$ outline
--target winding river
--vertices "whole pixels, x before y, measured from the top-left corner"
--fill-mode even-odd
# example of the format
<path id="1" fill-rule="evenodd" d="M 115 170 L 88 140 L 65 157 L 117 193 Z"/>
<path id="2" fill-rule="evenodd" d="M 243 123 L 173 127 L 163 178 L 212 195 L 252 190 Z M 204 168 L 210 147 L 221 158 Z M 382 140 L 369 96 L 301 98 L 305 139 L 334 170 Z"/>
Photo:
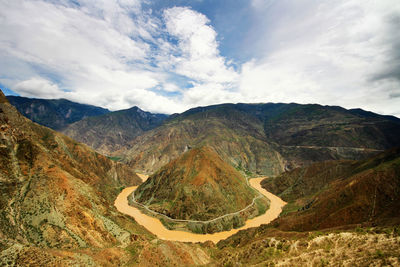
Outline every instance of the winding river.
<path id="1" fill-rule="evenodd" d="M 249 180 L 250 185 L 270 200 L 270 208 L 262 215 L 246 221 L 245 225 L 237 229 L 210 234 L 197 234 L 188 232 L 173 230 L 169 230 L 163 226 L 159 219 L 144 214 L 138 209 L 128 204 L 128 196 L 138 187 L 136 186 L 125 188 L 117 197 L 114 204 L 118 211 L 134 218 L 137 222 L 159 238 L 165 240 L 185 242 L 202 242 L 211 241 L 215 243 L 227 238 L 241 230 L 247 229 L 253 227 L 257 227 L 263 224 L 266 224 L 278 217 L 282 210 L 282 207 L 286 204 L 283 200 L 262 188 L 260 183 L 265 177 L 255 178 Z M 139 175 L 142 180 L 146 180 L 147 176 L 143 175 Z"/>

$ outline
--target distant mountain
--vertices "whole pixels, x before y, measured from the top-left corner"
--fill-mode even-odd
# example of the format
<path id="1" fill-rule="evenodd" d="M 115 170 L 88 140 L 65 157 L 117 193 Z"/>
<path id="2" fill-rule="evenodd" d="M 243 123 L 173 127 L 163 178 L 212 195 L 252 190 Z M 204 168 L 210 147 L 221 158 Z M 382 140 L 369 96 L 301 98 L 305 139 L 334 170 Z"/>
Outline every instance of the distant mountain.
<path id="1" fill-rule="evenodd" d="M 157 170 L 162 166 L 181 155 L 187 147 L 197 147 L 206 145 L 211 147 L 227 162 L 241 170 L 249 170 L 253 172 L 270 174 L 279 173 L 284 170 L 284 163 L 279 154 L 270 143 L 268 143 L 264 133 L 262 122 L 256 117 L 236 109 L 234 105 L 220 105 L 201 112 L 191 113 L 192 110 L 167 119 L 164 124 L 132 140 L 126 148 L 115 153 L 120 153 L 126 162 L 133 167 L 146 173 L 151 173 Z"/>
<path id="2" fill-rule="evenodd" d="M 341 159 L 362 159 L 389 148 L 400 145 L 400 119 L 357 110 L 347 110 L 342 107 L 314 105 L 286 104 L 226 104 L 195 108 L 180 114 L 171 115 L 162 125 L 133 139 L 126 148 L 114 153 L 122 156 L 126 162 L 137 169 L 148 173 L 152 173 L 171 160 L 176 158 L 184 152 L 186 146 L 210 145 L 219 155 L 232 165 L 248 172 L 273 176 L 294 168 L 308 165 L 314 162 Z"/>
<path id="3" fill-rule="evenodd" d="M 307 231 L 363 223 L 367 225 L 394 225 L 400 223 L 400 215 L 398 211 L 400 207 L 400 148 L 395 148 L 379 154 L 369 159 L 360 161 L 335 161 L 313 164 L 304 168 L 300 168 L 282 174 L 276 178 L 263 180 L 262 186 L 276 195 L 289 202 L 285 210 L 286 215 L 279 218 L 272 224 L 284 230 Z"/>
<path id="4" fill-rule="evenodd" d="M 31 120 L 40 124 L 41 125 L 57 130 L 62 130 L 68 125 L 87 117 L 96 116 L 108 113 L 110 110 L 94 106 L 72 102 L 65 99 L 39 99 L 14 96 L 7 96 L 10 103 L 17 108 L 20 113 Z"/>
<path id="5" fill-rule="evenodd" d="M 68 126 L 68 127 L 63 130 L 63 133 L 78 141 L 82 142 L 90 146 L 96 150 L 104 154 L 111 154 L 111 152 L 124 148 L 129 141 L 145 132 L 155 128 L 160 125 L 169 116 L 162 114 L 153 114 L 149 112 L 146 112 L 137 107 L 133 107 L 129 109 L 112 112 L 99 116 L 85 118 Z"/>
<path id="6" fill-rule="evenodd" d="M 231 166 L 223 161 L 219 155 L 209 147 L 192 148 L 176 159 L 164 166 L 154 174 L 144 183 L 139 186 L 135 192 L 135 197 L 136 201 L 145 205 L 153 210 L 166 215 L 174 219 L 196 220 L 205 221 L 210 220 L 226 214 L 233 213 L 243 209 L 252 203 L 253 199 L 259 195 L 247 183 L 246 178 Z M 211 225 L 200 224 L 188 228 L 197 232 L 213 232 L 227 230 L 241 226 L 248 217 L 258 215 L 258 208 L 255 206 L 248 210 L 246 214 L 238 214 L 232 218 L 218 221 Z M 267 204 L 268 203 L 264 203 L 264 211 Z"/>

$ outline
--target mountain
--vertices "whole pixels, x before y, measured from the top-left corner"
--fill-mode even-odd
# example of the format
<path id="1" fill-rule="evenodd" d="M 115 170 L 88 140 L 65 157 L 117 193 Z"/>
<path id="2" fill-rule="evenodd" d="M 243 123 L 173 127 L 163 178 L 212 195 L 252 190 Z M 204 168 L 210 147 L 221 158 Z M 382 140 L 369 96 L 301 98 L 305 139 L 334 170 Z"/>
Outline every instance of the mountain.
<path id="1" fill-rule="evenodd" d="M 281 216 L 270 224 L 241 231 L 225 240 L 220 241 L 213 253 L 220 266 L 338 266 L 345 264 L 356 266 L 372 266 L 399 265 L 400 247 L 398 242 L 400 234 L 400 216 L 398 211 L 400 207 L 400 148 L 396 148 L 384 152 L 365 160 L 341 160 L 316 163 L 304 168 L 299 168 L 282 174 L 277 177 L 263 180 L 263 187 L 280 196 L 285 200 L 289 202 Z"/>
<path id="2" fill-rule="evenodd" d="M 167 117 L 167 115 L 161 114 L 151 114 L 153 113 L 143 111 L 137 107 L 131 107 L 133 108 L 108 113 L 103 115 L 85 118 L 70 125 L 62 131 L 65 134 L 78 141 L 86 144 L 103 154 L 111 154 L 113 151 L 121 149 L 130 141 L 135 137 L 160 125 Z"/>
<path id="3" fill-rule="evenodd" d="M 141 266 L 192 265 L 209 262 L 209 256 L 197 245 L 179 244 L 175 242 L 161 241 L 151 243 L 154 237 L 131 218 L 121 214 L 114 207 L 114 200 L 124 186 L 138 185 L 142 181 L 132 170 L 123 164 L 114 162 L 83 145 L 61 134 L 32 122 L 23 116 L 11 105 L 0 90 L 0 266 L 130 266 L 135 264 Z"/>
<path id="4" fill-rule="evenodd" d="M 87 117 L 96 116 L 108 113 L 109 110 L 94 106 L 72 102 L 65 99 L 54 99 L 50 100 L 46 99 L 38 99 L 15 96 L 6 96 L 11 104 L 16 107 L 19 112 L 29 119 L 42 125 L 57 130 L 63 129 L 68 125 Z"/>
<path id="5" fill-rule="evenodd" d="M 176 219 L 205 221 L 214 219 L 223 215 L 236 212 L 243 209 L 252 203 L 253 199 L 259 195 L 247 183 L 246 178 L 231 166 L 223 161 L 219 155 L 209 147 L 192 148 L 176 159 L 164 166 L 154 174 L 144 183 L 140 185 L 134 193 L 136 201 L 146 206 L 152 210 L 166 215 L 171 218 Z M 204 228 L 195 230 L 205 232 L 214 232 L 239 227 L 252 213 L 252 217 L 256 216 L 258 211 L 256 208 L 250 208 L 247 214 L 241 214 L 230 219 L 232 222 L 226 221 L 218 222 L 208 225 L 201 224 L 196 226 Z M 196 227 L 190 226 L 191 231 Z"/>
<path id="6" fill-rule="evenodd" d="M 399 266 L 400 260 L 398 207 L 399 199 L 399 149 L 393 149 L 364 160 L 342 160 L 317 163 L 306 168 L 297 168 L 265 183 L 274 191 L 290 202 L 285 214 L 271 224 L 241 231 L 215 245 L 210 242 L 196 244 L 161 240 L 136 223 L 134 219 L 118 212 L 112 204 L 122 187 L 140 183 L 137 176 L 123 164 L 111 161 L 87 147 L 61 134 L 32 122 L 19 114 L 0 91 L 0 266 L 233 266 L 313 266 L 342 265 L 367 266 Z M 252 138 L 258 135 L 260 128 L 252 114 L 239 112 L 232 114 L 240 116 L 253 126 Z M 228 126 L 228 120 L 214 120 L 215 125 Z M 343 225 L 332 229 L 313 231 L 336 225 Z M 208 159 L 216 160 L 217 155 L 210 156 L 205 152 Z M 246 122 L 241 121 L 237 135 Z M 207 168 L 201 172 L 210 175 L 211 171 Z M 223 129 L 223 133 L 236 128 L 232 127 Z M 362 221 L 355 225 L 347 224 Z M 221 137 L 219 132 L 214 138 Z M 303 148 L 313 150 L 317 148 Z"/>
<path id="7" fill-rule="evenodd" d="M 281 230 L 299 230 L 304 231 L 329 228 L 362 223 L 369 225 L 391 225 L 400 223 L 400 215 L 398 211 L 400 207 L 400 148 L 395 148 L 384 152 L 366 160 L 358 161 L 335 161 L 310 165 L 309 167 L 296 169 L 290 172 L 284 173 L 277 177 L 263 181 L 263 187 L 289 202 L 286 208 L 287 215 L 281 217 L 274 222 Z"/>
<path id="8" fill-rule="evenodd" d="M 400 118 L 375 114 L 358 110 L 348 110 L 338 107 L 330 106 L 268 103 L 266 104 L 226 104 L 195 108 L 180 114 L 171 115 L 162 125 L 133 139 L 126 148 L 116 151 L 113 155 L 119 155 L 131 166 L 144 172 L 151 173 L 178 156 L 183 153 L 187 146 L 209 145 L 222 157 L 232 165 L 247 172 L 274 176 L 284 171 L 311 164 L 318 161 L 344 159 L 363 159 L 387 149 L 400 145 Z"/>
<path id="9" fill-rule="evenodd" d="M 130 142 L 128 147 L 114 154 L 121 155 L 128 164 L 134 168 L 146 173 L 151 173 L 157 170 L 162 166 L 181 155 L 187 147 L 197 147 L 206 145 L 211 147 L 226 161 L 239 169 L 253 172 L 270 174 L 279 173 L 284 169 L 284 163 L 278 152 L 274 148 L 266 139 L 261 121 L 256 117 L 236 109 L 234 105 L 222 105 L 191 114 L 192 110 L 181 114 L 168 119 L 160 126 L 136 138 Z"/>
<path id="10" fill-rule="evenodd" d="M 1 92 L 0 99 L 1 145 L 0 150 L 1 203 L 0 230 L 3 238 L 20 240 L 21 242 L 53 247 L 75 247 L 83 245 L 104 245 L 116 242 L 115 238 L 108 232 L 100 216 L 106 216 L 108 207 L 107 201 L 112 203 L 113 197 L 123 185 L 140 184 L 140 178 L 132 171 L 120 163 L 116 163 L 86 147 L 50 129 L 33 123 L 18 113 L 16 109 L 10 105 Z"/>

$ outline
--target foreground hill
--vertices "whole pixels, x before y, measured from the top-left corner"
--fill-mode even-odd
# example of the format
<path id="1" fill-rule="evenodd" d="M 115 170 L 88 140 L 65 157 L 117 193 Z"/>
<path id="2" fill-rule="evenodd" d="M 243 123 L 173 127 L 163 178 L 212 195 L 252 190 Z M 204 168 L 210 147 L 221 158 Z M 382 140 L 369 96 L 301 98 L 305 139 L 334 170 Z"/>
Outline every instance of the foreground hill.
<path id="1" fill-rule="evenodd" d="M 26 117 L 33 121 L 50 128 L 57 130 L 63 129 L 68 125 L 87 117 L 102 115 L 108 113 L 109 110 L 94 106 L 72 102 L 65 99 L 39 99 L 14 96 L 7 96 L 10 103 L 17 108 L 18 111 Z"/>
<path id="2" fill-rule="evenodd" d="M 130 141 L 135 137 L 140 135 L 147 131 L 155 128 L 160 125 L 167 117 L 167 115 L 161 114 L 151 114 L 153 113 L 142 111 L 139 107 L 134 107 L 129 109 L 117 111 L 98 116 L 85 118 L 68 126 L 63 132 L 65 134 L 78 141 L 86 144 L 103 154 L 109 154 L 114 151 L 121 149 Z"/>
<path id="3" fill-rule="evenodd" d="M 290 203 L 286 209 L 288 214 L 276 220 L 275 225 L 284 230 L 312 230 L 329 228 L 347 225 L 363 223 L 370 225 L 390 225 L 400 223 L 400 215 L 398 211 L 400 207 L 400 147 L 385 152 L 367 160 L 359 161 L 337 161 L 314 164 L 305 168 L 300 168 L 283 174 L 275 178 L 263 181 L 263 187 L 279 196 Z"/>
<path id="4" fill-rule="evenodd" d="M 185 151 L 186 146 L 195 146 L 208 145 L 214 148 L 217 153 L 232 165 L 249 172 L 274 176 L 286 170 L 308 165 L 314 162 L 337 159 L 362 159 L 394 146 L 400 145 L 400 119 L 389 116 L 383 116 L 358 110 L 348 110 L 338 107 L 314 105 L 284 104 L 269 104 L 225 104 L 192 109 L 180 114 L 173 115 L 159 127 L 135 138 L 129 145 L 128 149 L 117 151 L 114 155 L 122 155 L 125 161 L 135 168 L 145 172 L 152 173 L 171 160 L 176 158 Z"/>
<path id="5" fill-rule="evenodd" d="M 191 265 L 209 262 L 209 257 L 196 245 L 177 244 L 173 242 L 149 242 L 155 238 L 131 219 L 118 213 L 112 205 L 122 186 L 140 184 L 138 176 L 121 163 L 116 163 L 65 136 L 30 121 L 17 112 L 0 90 L 0 266 L 116 266 L 137 264 L 141 266 L 148 266 L 172 264 L 179 265 Z"/>
<path id="6" fill-rule="evenodd" d="M 145 205 L 153 210 L 166 215 L 174 219 L 195 220 L 204 221 L 211 220 L 221 216 L 239 211 L 251 204 L 258 195 L 247 183 L 246 178 L 231 166 L 223 161 L 218 154 L 209 147 L 200 147 L 191 149 L 176 159 L 164 166 L 149 178 L 145 183 L 141 184 L 135 192 L 135 200 Z M 259 212 L 256 205 L 264 205 L 264 212 L 267 204 L 260 199 L 257 203 L 244 212 L 237 215 L 212 225 L 196 225 L 203 228 L 197 230 L 203 232 L 212 232 L 231 229 L 233 227 L 240 227 L 249 216 L 255 217 Z M 193 230 L 194 227 L 189 228 Z"/>

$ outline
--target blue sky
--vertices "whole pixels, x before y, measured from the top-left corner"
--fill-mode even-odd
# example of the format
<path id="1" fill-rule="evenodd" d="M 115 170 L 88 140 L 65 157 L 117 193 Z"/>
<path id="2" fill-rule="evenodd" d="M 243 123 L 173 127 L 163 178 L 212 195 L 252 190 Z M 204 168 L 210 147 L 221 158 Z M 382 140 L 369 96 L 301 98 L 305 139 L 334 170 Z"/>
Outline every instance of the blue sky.
<path id="1" fill-rule="evenodd" d="M 63 98 L 117 110 L 137 105 L 145 110 L 167 113 L 181 112 L 191 107 L 230 102 L 280 102 L 315 103 L 365 109 L 384 114 L 400 115 L 400 4 L 398 0 L 365 1 L 361 0 L 208 0 L 176 1 L 154 0 L 0 0 L 0 86 L 6 93 L 39 98 Z"/>

